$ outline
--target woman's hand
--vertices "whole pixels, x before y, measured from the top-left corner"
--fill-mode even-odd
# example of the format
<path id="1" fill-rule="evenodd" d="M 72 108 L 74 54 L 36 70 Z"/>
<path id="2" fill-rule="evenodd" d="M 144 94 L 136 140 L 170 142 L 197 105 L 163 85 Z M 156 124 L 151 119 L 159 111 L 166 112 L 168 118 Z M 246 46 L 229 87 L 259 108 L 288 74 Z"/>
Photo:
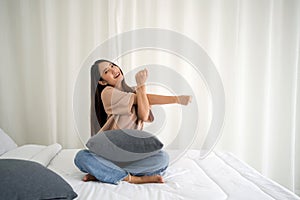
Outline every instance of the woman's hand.
<path id="1" fill-rule="evenodd" d="M 186 104 L 191 103 L 192 97 L 193 96 L 184 95 L 180 95 L 182 96 L 177 96 L 177 103 L 183 105 L 188 105 Z"/>
<path id="2" fill-rule="evenodd" d="M 147 69 L 143 69 L 145 70 L 142 70 L 136 73 L 135 77 L 137 85 L 137 86 L 141 86 L 144 85 L 148 77 L 148 73 Z"/>

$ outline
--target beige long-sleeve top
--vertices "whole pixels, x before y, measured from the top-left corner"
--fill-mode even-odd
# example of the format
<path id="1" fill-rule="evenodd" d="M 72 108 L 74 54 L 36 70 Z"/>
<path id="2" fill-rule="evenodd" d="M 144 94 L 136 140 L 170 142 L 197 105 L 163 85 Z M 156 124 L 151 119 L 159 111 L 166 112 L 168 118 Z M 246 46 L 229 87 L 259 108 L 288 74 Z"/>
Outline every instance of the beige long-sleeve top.
<path id="1" fill-rule="evenodd" d="M 129 92 L 125 92 L 110 86 L 108 86 L 101 92 L 101 98 L 106 112 L 108 116 L 107 121 L 101 129 L 100 131 L 120 129 L 135 129 L 142 130 L 143 126 L 143 121 L 138 118 L 137 113 L 137 107 L 134 103 L 134 93 Z M 154 118 L 152 113 L 150 109 L 149 116 L 147 122 L 153 122 Z"/>

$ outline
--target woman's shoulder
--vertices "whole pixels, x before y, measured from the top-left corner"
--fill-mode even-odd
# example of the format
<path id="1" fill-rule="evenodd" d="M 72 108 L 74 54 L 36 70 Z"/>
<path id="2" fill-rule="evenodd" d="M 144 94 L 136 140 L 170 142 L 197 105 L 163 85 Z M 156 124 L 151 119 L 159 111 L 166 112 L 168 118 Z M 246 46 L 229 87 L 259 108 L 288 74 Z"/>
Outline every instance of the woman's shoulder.
<path id="1" fill-rule="evenodd" d="M 113 90 L 116 89 L 114 87 L 110 86 L 106 86 L 103 90 L 102 92 Z"/>
<path id="2" fill-rule="evenodd" d="M 101 94 L 101 98 L 103 102 L 107 102 L 111 103 L 113 101 L 118 101 L 118 102 L 122 99 L 126 100 L 124 101 L 129 101 L 126 99 L 131 98 L 131 96 L 135 93 L 122 91 L 118 89 L 111 86 L 108 86 L 104 88 Z"/>
<path id="3" fill-rule="evenodd" d="M 114 90 L 117 90 L 113 87 L 111 86 L 107 86 L 102 90 L 101 94 L 102 98 L 104 96 L 106 96 L 113 93 Z"/>
<path id="4" fill-rule="evenodd" d="M 119 92 L 132 93 L 137 89 L 136 88 L 136 86 L 130 87 L 133 91 L 133 92 L 127 92 L 123 90 L 121 90 L 117 88 L 111 86 L 107 86 L 103 89 L 102 93 L 110 93 L 115 91 Z"/>
<path id="5" fill-rule="evenodd" d="M 124 95 L 129 93 L 120 90 L 114 87 L 110 86 L 106 86 L 103 90 L 101 94 L 102 97 L 107 96 L 111 97 L 113 93 L 119 95 L 117 96 L 121 95 Z"/>

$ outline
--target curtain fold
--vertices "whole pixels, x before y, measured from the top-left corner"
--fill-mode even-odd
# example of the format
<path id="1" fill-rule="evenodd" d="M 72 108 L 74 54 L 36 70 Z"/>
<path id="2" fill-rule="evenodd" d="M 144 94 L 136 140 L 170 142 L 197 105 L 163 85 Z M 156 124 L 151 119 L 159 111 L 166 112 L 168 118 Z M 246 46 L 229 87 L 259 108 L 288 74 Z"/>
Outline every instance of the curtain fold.
<path id="1" fill-rule="evenodd" d="M 74 88 L 83 63 L 90 53 L 102 43 L 113 36 L 131 30 L 143 28 L 158 28 L 178 32 L 193 40 L 204 49 L 215 64 L 223 82 L 226 98 L 226 116 L 221 138 L 216 149 L 220 151 L 230 151 L 265 175 L 280 183 L 300 195 L 300 125 L 300 83 L 299 79 L 300 17 L 300 2 L 296 0 L 241 1 L 237 0 L 223 1 L 218 0 L 208 1 L 184 0 L 176 1 L 143 1 L 131 0 L 126 2 L 114 0 L 63 1 L 57 0 L 1 0 L 0 7 L 1 46 L 0 51 L 0 125 L 19 145 L 29 143 L 50 144 L 54 142 L 60 143 L 66 148 L 78 148 L 83 146 L 76 127 L 73 108 Z M 196 93 L 200 102 L 200 131 L 208 130 L 211 112 L 208 108 L 209 94 L 203 81 L 193 77 L 192 71 L 185 71 L 190 66 L 178 57 L 167 52 L 150 49 L 132 52 L 117 58 L 116 61 L 126 73 L 141 65 L 159 64 L 181 73 L 188 78 L 187 82 L 198 86 Z M 89 109 L 89 73 L 86 69 L 85 85 L 80 87 L 80 101 L 85 110 L 82 120 L 85 125 L 83 129 L 89 131 L 88 123 Z M 200 148 L 203 138 L 200 134 L 193 144 L 192 148 Z M 169 132 L 174 132 L 178 127 L 166 122 Z M 107 50 L 120 50 L 120 45 Z M 171 141 L 172 134 L 163 139 Z M 180 120 L 170 117 L 179 124 Z"/>

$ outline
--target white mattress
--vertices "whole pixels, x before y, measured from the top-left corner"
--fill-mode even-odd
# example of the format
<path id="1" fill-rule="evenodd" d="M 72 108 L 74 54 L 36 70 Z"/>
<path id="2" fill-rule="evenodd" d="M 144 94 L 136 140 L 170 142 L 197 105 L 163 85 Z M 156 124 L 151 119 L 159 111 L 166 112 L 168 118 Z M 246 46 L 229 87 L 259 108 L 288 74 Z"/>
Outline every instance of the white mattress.
<path id="1" fill-rule="evenodd" d="M 122 182 L 118 185 L 114 185 L 97 182 L 85 182 L 81 181 L 84 174 L 77 169 L 73 163 L 73 158 L 78 150 L 74 149 L 65 149 L 60 151 L 56 157 L 51 161 L 48 167 L 63 177 L 74 189 L 78 195 L 77 199 L 84 200 L 109 199 L 110 200 L 131 200 L 135 199 L 150 200 L 158 199 L 163 200 L 171 199 L 190 200 L 202 199 L 207 200 L 221 200 L 225 199 L 232 200 L 270 200 L 274 199 L 279 200 L 300 200 L 298 196 L 271 180 L 263 176 L 243 162 L 239 160 L 229 153 L 212 153 L 204 160 L 199 160 L 199 151 L 195 150 L 190 150 L 182 157 L 177 161 L 171 164 L 164 176 L 165 184 L 145 184 L 139 185 Z M 173 152 L 169 152 L 171 156 Z"/>

